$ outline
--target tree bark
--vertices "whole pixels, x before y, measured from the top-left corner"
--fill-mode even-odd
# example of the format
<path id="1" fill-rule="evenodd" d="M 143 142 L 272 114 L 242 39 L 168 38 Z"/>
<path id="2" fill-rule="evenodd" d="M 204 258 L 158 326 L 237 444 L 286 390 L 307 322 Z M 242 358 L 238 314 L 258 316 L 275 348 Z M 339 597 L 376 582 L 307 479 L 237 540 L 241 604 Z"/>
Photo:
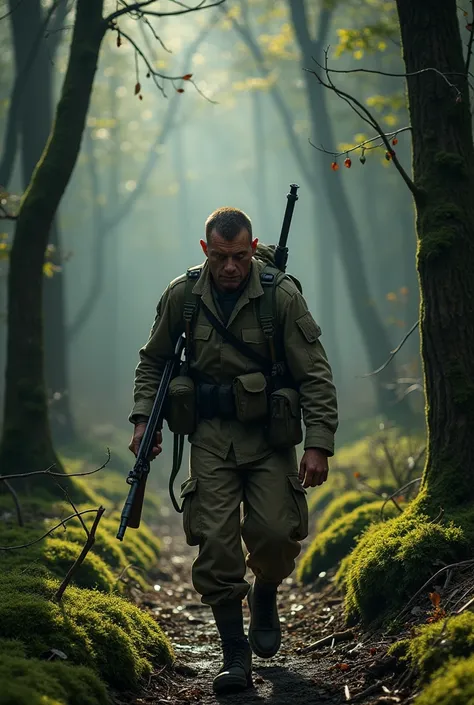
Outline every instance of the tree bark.
<path id="1" fill-rule="evenodd" d="M 424 477 L 426 496 L 435 506 L 454 507 L 471 504 L 474 498 L 474 239 L 474 156 L 468 88 L 455 0 L 397 0 L 406 73 L 425 72 L 407 78 L 410 115 L 413 132 L 413 157 L 414 181 L 420 192 L 416 198 L 418 243 L 417 264 L 421 288 L 421 335 L 427 405 L 428 454 Z M 426 71 L 429 66 L 448 75 L 449 81 L 457 86 L 460 97 L 435 71 Z"/>
<path id="2" fill-rule="evenodd" d="M 340 174 L 332 174 L 327 160 L 315 154 L 315 170 L 319 187 L 323 189 L 335 221 L 341 260 L 345 273 L 354 315 L 364 343 L 370 366 L 376 370 L 385 359 L 391 348 L 389 336 L 378 313 L 369 288 L 357 225 Z M 327 34 L 332 13 L 324 8 L 320 10 L 318 35 L 314 41 L 310 35 L 305 0 L 288 0 L 295 33 L 300 48 L 303 69 L 312 68 L 315 60 L 323 65 Z M 318 143 L 329 149 L 336 143 L 326 101 L 326 91 L 309 71 L 304 71 L 313 138 Z M 388 418 L 405 424 L 410 418 L 408 403 L 398 402 L 390 384 L 396 377 L 396 370 L 393 364 L 373 379 L 376 385 L 377 406 Z"/>
<path id="3" fill-rule="evenodd" d="M 57 39 L 52 45 L 44 36 L 46 26 L 55 7 L 43 18 L 40 0 L 31 0 L 28 13 L 17 10 L 12 11 L 11 18 L 17 75 L 22 77 L 17 110 L 18 116 L 18 125 L 16 129 L 21 135 L 21 158 L 23 189 L 26 189 L 47 142 L 51 130 L 53 114 L 53 86 L 52 63 L 57 45 Z M 47 278 L 44 285 L 45 351 L 46 375 L 50 417 L 54 433 L 63 442 L 71 441 L 75 434 L 70 404 L 66 335 L 64 273 L 60 270 L 51 278 Z M 54 248 L 51 258 L 55 264 L 60 264 L 60 230 L 55 218 L 50 231 L 49 242 Z M 67 3 L 63 2 L 56 10 L 55 25 L 63 26 L 67 11 Z"/>
<path id="4" fill-rule="evenodd" d="M 44 361 L 42 308 L 43 294 L 43 264 L 50 231 L 61 198 L 69 181 L 78 156 L 102 39 L 107 27 L 102 17 L 102 0 L 78 0 L 68 67 L 52 133 L 22 202 L 11 253 L 8 283 L 8 333 L 5 404 L 3 436 L 0 446 L 0 465 L 4 472 L 16 473 L 40 469 L 58 461 L 51 440 L 43 366 Z"/>

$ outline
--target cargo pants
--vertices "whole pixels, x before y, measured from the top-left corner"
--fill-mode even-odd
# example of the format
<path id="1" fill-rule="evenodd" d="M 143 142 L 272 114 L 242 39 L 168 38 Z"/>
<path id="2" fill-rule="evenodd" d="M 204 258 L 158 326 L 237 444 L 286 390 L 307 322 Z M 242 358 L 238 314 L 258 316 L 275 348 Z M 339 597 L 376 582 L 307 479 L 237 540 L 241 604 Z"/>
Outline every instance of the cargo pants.
<path id="1" fill-rule="evenodd" d="M 246 564 L 261 581 L 279 583 L 291 574 L 295 566 L 295 560 L 301 550 L 300 541 L 308 535 L 308 514 L 306 493 L 299 480 L 295 449 L 272 454 L 247 466 L 237 466 L 233 451 L 225 461 L 207 450 L 191 445 L 190 476 L 180 487 L 183 500 L 183 522 L 187 543 L 192 546 L 199 545 L 199 553 L 193 564 L 192 573 L 193 584 L 204 604 L 215 606 L 232 599 L 244 599 L 249 588 L 245 576 Z M 245 561 L 242 545 L 242 538 L 249 553 Z M 241 504 L 243 504 L 243 518 L 241 521 Z"/>

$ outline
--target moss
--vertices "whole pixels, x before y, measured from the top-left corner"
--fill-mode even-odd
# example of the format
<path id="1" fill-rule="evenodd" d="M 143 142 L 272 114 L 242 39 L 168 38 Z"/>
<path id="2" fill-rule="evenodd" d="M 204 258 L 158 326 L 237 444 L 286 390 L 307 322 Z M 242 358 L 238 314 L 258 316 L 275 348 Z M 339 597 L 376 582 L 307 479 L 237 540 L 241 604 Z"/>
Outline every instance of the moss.
<path id="1" fill-rule="evenodd" d="M 474 652 L 474 613 L 467 612 L 460 615 L 454 616 L 436 623 L 420 627 L 417 636 L 411 639 L 406 639 L 396 643 L 389 650 L 390 654 L 395 656 L 415 668 L 422 682 L 426 682 L 431 675 L 440 668 L 450 659 L 471 656 Z"/>
<path id="2" fill-rule="evenodd" d="M 0 575 L 0 621 L 3 638 L 20 640 L 24 644 L 26 656 L 34 658 L 53 646 L 65 652 L 70 663 L 92 668 L 107 683 L 117 689 L 136 688 L 140 678 L 147 676 L 151 671 L 153 662 L 165 664 L 173 660 L 172 649 L 167 639 L 153 618 L 119 596 L 71 587 L 66 592 L 60 605 L 54 601 L 54 593 L 59 585 L 59 581 L 35 578 L 25 574 Z"/>
<path id="3" fill-rule="evenodd" d="M 3 571 L 15 569 L 29 571 L 38 571 L 44 574 L 49 573 L 62 579 L 66 574 L 80 553 L 80 546 L 76 543 L 51 535 L 42 541 L 27 548 L 13 551 L 0 552 L 0 565 Z M 107 592 L 111 591 L 116 585 L 116 578 L 103 560 L 97 555 L 90 551 L 74 577 L 73 584 L 83 587 L 94 588 Z M 2 543 L 7 546 L 25 543 L 38 537 L 38 530 L 11 528 L 2 531 Z M 85 542 L 85 534 L 83 533 L 82 546 Z"/>
<path id="4" fill-rule="evenodd" d="M 432 681 L 420 695 L 414 700 L 414 705 L 474 705 L 474 656 L 467 659 L 462 659 L 448 663 L 440 670 L 436 674 Z"/>
<path id="5" fill-rule="evenodd" d="M 317 528 L 320 532 L 325 530 L 331 526 L 335 520 L 349 513 L 358 507 L 369 503 L 373 503 L 375 498 L 374 493 L 368 492 L 360 492 L 356 490 L 352 490 L 344 493 L 331 501 L 326 507 L 317 523 Z"/>
<path id="6" fill-rule="evenodd" d="M 146 525 L 142 523 L 139 529 L 128 529 L 125 537 L 123 541 L 120 545 L 129 563 L 146 571 L 150 570 L 156 566 L 161 546 L 159 539 L 155 537 Z M 115 537 L 119 526 L 120 516 L 118 513 L 108 518 L 102 520 L 101 525 L 111 534 Z"/>
<path id="7" fill-rule="evenodd" d="M 308 497 L 308 508 L 310 517 L 315 516 L 319 512 L 325 509 L 332 500 L 347 489 L 344 478 L 335 474 L 323 486 L 312 489 Z"/>
<path id="8" fill-rule="evenodd" d="M 0 692 L 0 705 L 106 705 L 110 703 L 105 686 L 101 683 L 98 677 L 88 668 L 56 662 L 48 662 L 35 659 L 27 659 L 14 655 L 2 654 L 2 659 L 0 663 L 0 681 L 2 685 Z"/>
<path id="9" fill-rule="evenodd" d="M 330 527 L 316 536 L 303 557 L 298 568 L 298 579 L 305 583 L 307 583 L 316 578 L 321 571 L 325 571 L 336 566 L 354 547 L 360 534 L 365 531 L 372 522 L 380 521 L 380 512 L 383 502 L 377 501 L 358 507 L 351 512 L 334 521 Z M 393 515 L 394 507 L 387 505 L 386 510 L 387 516 Z"/>
<path id="10" fill-rule="evenodd" d="M 433 575 L 434 567 L 441 561 L 449 563 L 469 557 L 474 535 L 474 517 L 471 509 L 444 515 L 442 524 L 434 522 L 435 513 L 428 515 L 422 497 L 418 497 L 402 515 L 385 523 L 374 526 L 367 531 L 342 567 L 344 574 L 343 582 L 346 590 L 346 615 L 349 623 L 360 618 L 366 623 L 381 617 L 389 611 L 397 610 L 427 580 Z M 425 511 L 420 510 L 424 505 Z"/>

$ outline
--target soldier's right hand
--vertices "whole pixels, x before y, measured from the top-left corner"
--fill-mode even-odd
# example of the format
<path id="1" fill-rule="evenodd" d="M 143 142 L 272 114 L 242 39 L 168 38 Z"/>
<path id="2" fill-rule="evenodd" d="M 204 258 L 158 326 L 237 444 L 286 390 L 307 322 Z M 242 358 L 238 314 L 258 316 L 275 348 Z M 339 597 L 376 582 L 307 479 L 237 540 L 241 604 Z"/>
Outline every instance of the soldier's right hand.
<path id="1" fill-rule="evenodd" d="M 136 456 L 138 452 L 141 440 L 145 432 L 147 424 L 145 423 L 137 423 L 130 443 L 129 448 L 134 455 Z M 152 460 L 158 456 L 162 451 L 162 435 L 161 431 L 157 431 L 154 444 L 151 455 L 149 460 Z"/>

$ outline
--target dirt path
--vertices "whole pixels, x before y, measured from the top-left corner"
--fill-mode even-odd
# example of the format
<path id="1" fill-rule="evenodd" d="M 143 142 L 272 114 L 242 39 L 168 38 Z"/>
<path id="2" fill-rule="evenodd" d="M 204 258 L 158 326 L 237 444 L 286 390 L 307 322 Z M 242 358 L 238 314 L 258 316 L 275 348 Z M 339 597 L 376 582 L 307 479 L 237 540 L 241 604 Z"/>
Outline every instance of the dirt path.
<path id="1" fill-rule="evenodd" d="M 404 702 L 400 697 L 389 697 L 382 689 L 382 683 L 391 690 L 393 681 L 386 674 L 385 652 L 387 644 L 371 640 L 360 643 L 361 633 L 346 634 L 344 640 L 304 654 L 303 650 L 320 638 L 345 631 L 342 615 L 342 600 L 332 583 L 327 583 L 320 592 L 297 586 L 292 578 L 288 579 L 280 590 L 279 609 L 282 623 L 283 645 L 278 655 L 269 661 L 254 657 L 253 670 L 254 687 L 244 693 L 217 697 L 212 694 L 212 680 L 220 666 L 220 649 L 210 609 L 201 604 L 190 579 L 192 561 L 198 550 L 186 546 L 178 520 L 168 526 L 161 525 L 159 532 L 165 544 L 159 571 L 155 576 L 155 590 L 139 598 L 142 607 L 152 612 L 173 643 L 178 660 L 174 670 L 164 669 L 153 674 L 146 689 L 132 705 L 182 705 L 189 703 L 243 705 L 259 703 L 271 705 L 337 705 L 348 702 L 369 703 Z M 366 697 L 353 698 L 378 682 L 374 692 Z M 248 623 L 247 606 L 244 602 L 246 627 Z"/>

